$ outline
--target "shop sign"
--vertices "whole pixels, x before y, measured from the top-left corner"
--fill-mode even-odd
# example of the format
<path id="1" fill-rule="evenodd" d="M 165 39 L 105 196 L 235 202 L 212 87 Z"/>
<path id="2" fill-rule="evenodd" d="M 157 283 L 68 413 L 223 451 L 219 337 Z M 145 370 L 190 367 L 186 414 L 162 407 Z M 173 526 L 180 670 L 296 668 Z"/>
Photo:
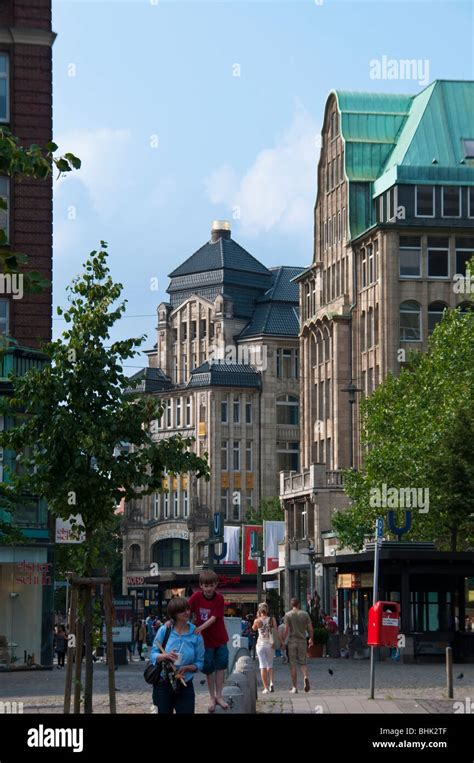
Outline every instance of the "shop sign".
<path id="1" fill-rule="evenodd" d="M 160 533 L 157 540 L 161 540 L 165 539 L 176 538 L 187 540 L 189 540 L 189 532 L 185 530 L 174 530 L 166 532 L 166 531 Z"/>
<path id="2" fill-rule="evenodd" d="M 27 585 L 36 585 L 49 586 L 53 583 L 51 581 L 50 568 L 52 567 L 52 563 L 35 563 L 24 560 L 16 564 L 17 572 L 16 583 Z"/>
<path id="3" fill-rule="evenodd" d="M 145 581 L 145 578 L 141 576 L 136 576 L 132 577 L 126 577 L 126 582 L 127 586 L 131 587 L 133 586 L 144 585 Z"/>

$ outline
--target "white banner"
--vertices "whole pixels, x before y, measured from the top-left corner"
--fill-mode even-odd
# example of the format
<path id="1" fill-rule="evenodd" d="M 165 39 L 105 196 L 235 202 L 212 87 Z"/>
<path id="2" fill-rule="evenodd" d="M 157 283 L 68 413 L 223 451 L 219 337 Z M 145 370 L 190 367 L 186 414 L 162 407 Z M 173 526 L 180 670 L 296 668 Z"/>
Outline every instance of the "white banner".
<path id="1" fill-rule="evenodd" d="M 269 572 L 270 571 L 278 568 L 279 564 L 279 553 L 278 544 L 285 540 L 285 521 L 264 521 L 263 526 L 264 533 L 265 571 Z"/>
<path id="2" fill-rule="evenodd" d="M 235 565 L 240 563 L 239 555 L 240 541 L 240 534 L 241 528 L 233 526 L 224 526 L 224 543 L 227 544 L 227 552 L 225 558 L 219 563 L 224 564 L 231 564 Z"/>
<path id="3" fill-rule="evenodd" d="M 85 532 L 81 532 L 77 534 L 74 533 L 71 526 L 73 521 L 78 524 L 82 524 L 82 517 L 79 515 L 75 515 L 70 517 L 67 521 L 60 518 L 56 518 L 55 542 L 59 544 L 75 544 L 85 542 Z"/>

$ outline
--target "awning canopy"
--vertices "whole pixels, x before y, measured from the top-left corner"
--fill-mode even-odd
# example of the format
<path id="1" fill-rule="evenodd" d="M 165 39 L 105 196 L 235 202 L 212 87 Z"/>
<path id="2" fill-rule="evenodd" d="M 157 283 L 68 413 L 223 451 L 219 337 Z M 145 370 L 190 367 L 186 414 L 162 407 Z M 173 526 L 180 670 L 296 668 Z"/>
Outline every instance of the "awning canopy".
<path id="1" fill-rule="evenodd" d="M 279 574 L 285 571 L 285 567 L 278 567 L 276 569 L 262 573 L 262 577 L 271 577 Z"/>

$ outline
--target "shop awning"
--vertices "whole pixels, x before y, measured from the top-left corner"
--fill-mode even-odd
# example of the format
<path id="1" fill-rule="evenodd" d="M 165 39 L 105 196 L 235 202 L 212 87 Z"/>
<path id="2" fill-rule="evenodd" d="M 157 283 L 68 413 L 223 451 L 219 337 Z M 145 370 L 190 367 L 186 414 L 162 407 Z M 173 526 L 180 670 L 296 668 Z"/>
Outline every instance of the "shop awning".
<path id="1" fill-rule="evenodd" d="M 269 577 L 277 575 L 285 571 L 285 567 L 278 567 L 276 569 L 262 573 L 262 577 Z"/>

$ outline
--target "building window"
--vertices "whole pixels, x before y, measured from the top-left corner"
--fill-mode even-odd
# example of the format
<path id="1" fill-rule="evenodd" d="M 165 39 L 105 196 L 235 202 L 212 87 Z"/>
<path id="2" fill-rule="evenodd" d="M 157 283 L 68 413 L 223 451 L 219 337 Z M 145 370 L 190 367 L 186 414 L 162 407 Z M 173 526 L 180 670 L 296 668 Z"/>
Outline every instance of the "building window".
<path id="1" fill-rule="evenodd" d="M 421 237 L 400 236 L 399 245 L 400 277 L 409 278 L 421 277 Z"/>
<path id="2" fill-rule="evenodd" d="M 253 507 L 253 491 L 251 490 L 247 490 L 246 493 L 246 511 L 248 515 L 251 511 Z"/>
<path id="3" fill-rule="evenodd" d="M 239 422 L 240 424 L 240 396 L 234 396 L 233 401 L 233 422 L 238 424 Z"/>
<path id="4" fill-rule="evenodd" d="M 376 347 L 379 343 L 379 308 L 378 303 L 375 307 L 374 313 L 374 317 L 373 321 L 374 325 L 374 343 Z"/>
<path id="5" fill-rule="evenodd" d="M 172 409 L 171 399 L 166 400 L 166 425 L 169 429 L 172 425 L 172 418 L 171 407 Z"/>
<path id="6" fill-rule="evenodd" d="M 299 467 L 299 442 L 277 442 L 278 471 L 298 471 Z"/>
<path id="7" fill-rule="evenodd" d="M 421 341 L 421 314 L 420 305 L 413 301 L 405 301 L 400 306 L 400 341 L 408 341 L 410 342 Z"/>
<path id="8" fill-rule="evenodd" d="M 163 568 L 170 568 L 189 567 L 189 541 L 178 538 L 171 538 L 155 542 L 152 551 L 152 561 L 157 562 L 160 569 Z"/>
<path id="9" fill-rule="evenodd" d="M 379 277 L 379 246 L 378 239 L 374 241 L 374 250 L 375 254 L 374 265 L 374 275 L 375 281 L 377 281 Z"/>
<path id="10" fill-rule="evenodd" d="M 0 53 L 0 122 L 9 122 L 10 118 L 9 111 L 9 59 L 8 55 L 4 53 Z"/>
<path id="11" fill-rule="evenodd" d="M 241 517 L 241 511 L 240 513 L 241 505 L 241 490 L 237 490 L 233 492 L 232 503 L 232 521 L 240 521 Z"/>
<path id="12" fill-rule="evenodd" d="M 246 403 L 245 406 L 245 420 L 246 424 L 252 424 L 252 401 L 250 397 L 247 397 Z"/>
<path id="13" fill-rule="evenodd" d="M 183 353 L 182 356 L 182 381 L 183 383 L 187 381 L 188 371 L 187 353 Z"/>
<path id="14" fill-rule="evenodd" d="M 431 335 L 435 327 L 442 319 L 444 310 L 447 306 L 441 302 L 432 302 L 428 307 L 428 334 Z"/>
<path id="15" fill-rule="evenodd" d="M 461 188 L 456 186 L 447 186 L 442 188 L 442 217 L 461 217 Z"/>
<path id="16" fill-rule="evenodd" d="M 435 207 L 435 190 L 434 186 L 415 186 L 415 216 L 420 217 L 434 217 Z"/>
<path id="17" fill-rule="evenodd" d="M 474 255 L 474 238 L 456 238 L 455 242 L 456 244 L 456 273 L 465 276 L 467 275 L 467 265 Z"/>
<path id="18" fill-rule="evenodd" d="M 432 278 L 445 278 L 449 277 L 449 242 L 447 238 L 439 237 L 428 237 L 428 276 Z"/>
<path id="19" fill-rule="evenodd" d="M 367 254 L 364 246 L 361 250 L 361 287 L 363 288 L 367 286 Z"/>
<path id="20" fill-rule="evenodd" d="M 187 322 L 181 322 L 181 341 L 186 341 L 187 339 Z"/>
<path id="21" fill-rule="evenodd" d="M 277 361 L 277 378 L 282 378 L 289 379 L 298 378 L 299 372 L 299 361 L 298 350 L 278 348 L 276 357 Z"/>
<path id="22" fill-rule="evenodd" d="M 222 440 L 221 445 L 221 470 L 223 471 L 227 471 L 228 469 L 228 441 L 226 440 Z"/>
<path id="23" fill-rule="evenodd" d="M 221 402 L 221 423 L 228 423 L 228 400 L 224 398 Z"/>
<path id="24" fill-rule="evenodd" d="M 467 190 L 468 194 L 468 217 L 473 218 L 474 218 L 474 186 L 470 186 Z"/>
<path id="25" fill-rule="evenodd" d="M 164 519 L 168 519 L 169 517 L 169 493 L 167 490 L 163 495 L 163 511 Z"/>
<path id="26" fill-rule="evenodd" d="M 176 398 L 176 424 L 175 422 L 176 427 L 180 427 L 181 425 L 181 398 Z"/>
<path id="27" fill-rule="evenodd" d="M 159 494 L 155 493 L 153 495 L 153 515 L 154 519 L 159 519 Z"/>
<path id="28" fill-rule="evenodd" d="M 0 336 L 5 336 L 9 334 L 9 299 L 0 299 Z"/>
<path id="29" fill-rule="evenodd" d="M 277 398 L 277 424 L 282 425 L 299 425 L 299 402 L 297 397 L 290 395 L 285 395 Z"/>
<path id="30" fill-rule="evenodd" d="M 178 518 L 179 514 L 179 496 L 177 491 L 173 491 L 173 516 L 175 519 Z"/>
<path id="31" fill-rule="evenodd" d="M 186 426 L 190 426 L 191 424 L 191 398 L 187 396 L 186 401 Z"/>
<path id="32" fill-rule="evenodd" d="M 367 339 L 367 348 L 372 348 L 374 345 L 374 314 L 373 309 L 371 306 L 368 311 L 368 323 L 367 330 L 368 328 Z"/>
<path id="33" fill-rule="evenodd" d="M 191 322 L 191 339 L 194 340 L 196 339 L 197 335 L 197 324 L 196 320 L 192 321 Z"/>
<path id="34" fill-rule="evenodd" d="M 362 311 L 361 315 L 360 330 L 360 349 L 363 353 L 366 349 L 366 312 Z"/>
<path id="35" fill-rule="evenodd" d="M 221 492 L 221 508 L 222 516 L 223 514 L 225 520 L 228 520 L 228 508 L 229 490 L 227 489 L 222 489 Z"/>
<path id="36" fill-rule="evenodd" d="M 369 394 L 374 391 L 373 381 L 374 379 L 373 368 L 369 368 L 368 371 L 368 394 Z"/>
<path id="37" fill-rule="evenodd" d="M 240 471 L 240 441 L 233 441 L 233 471 Z"/>
<path id="38" fill-rule="evenodd" d="M 189 497 L 188 490 L 184 490 L 182 494 L 183 498 L 183 515 L 185 519 L 189 518 Z"/>
<path id="39" fill-rule="evenodd" d="M 335 110 L 331 115 L 331 138 L 334 139 L 337 135 L 337 113 Z"/>
<path id="40" fill-rule="evenodd" d="M 247 440 L 246 443 L 246 471 L 251 472 L 253 467 L 252 464 L 253 460 L 252 455 L 253 457 L 253 444 L 251 440 Z"/>

